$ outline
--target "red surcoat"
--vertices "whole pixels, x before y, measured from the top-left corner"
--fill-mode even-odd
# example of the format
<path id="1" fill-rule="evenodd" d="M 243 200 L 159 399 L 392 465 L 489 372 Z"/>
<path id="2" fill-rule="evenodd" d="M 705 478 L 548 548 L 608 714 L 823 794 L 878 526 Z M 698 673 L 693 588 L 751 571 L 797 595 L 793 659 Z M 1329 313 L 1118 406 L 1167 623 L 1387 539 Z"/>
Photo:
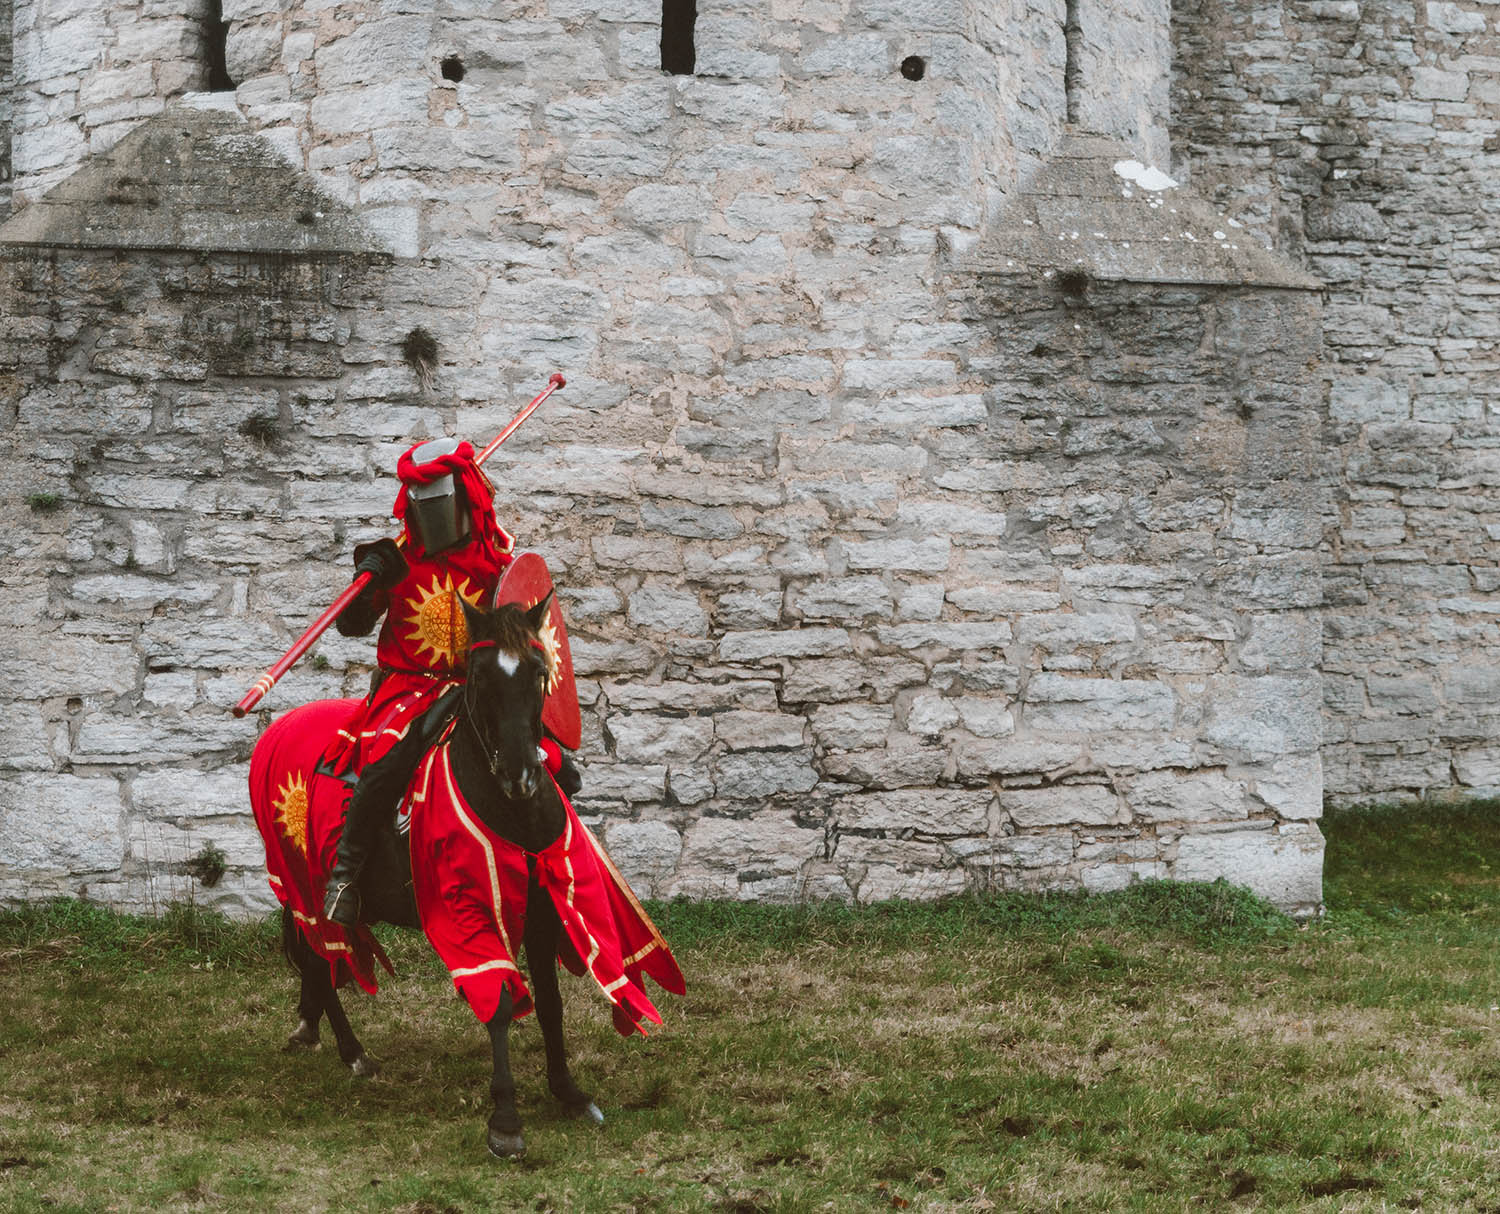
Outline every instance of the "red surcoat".
<path id="1" fill-rule="evenodd" d="M 644 990 L 643 974 L 678 995 L 684 992 L 683 976 L 667 946 L 608 857 L 559 790 L 565 810 L 563 835 L 538 853 L 530 853 L 490 831 L 463 798 L 453 774 L 446 741 L 424 757 L 408 796 L 414 893 L 425 932 L 479 1021 L 488 1023 L 508 988 L 518 1017 L 532 1008 L 531 995 L 517 963 L 523 939 L 530 868 L 557 910 L 564 929 L 559 958 L 575 975 L 590 975 L 613 1006 L 614 1027 L 623 1035 L 645 1030 L 643 1022 L 659 1024 L 661 1017 Z"/>

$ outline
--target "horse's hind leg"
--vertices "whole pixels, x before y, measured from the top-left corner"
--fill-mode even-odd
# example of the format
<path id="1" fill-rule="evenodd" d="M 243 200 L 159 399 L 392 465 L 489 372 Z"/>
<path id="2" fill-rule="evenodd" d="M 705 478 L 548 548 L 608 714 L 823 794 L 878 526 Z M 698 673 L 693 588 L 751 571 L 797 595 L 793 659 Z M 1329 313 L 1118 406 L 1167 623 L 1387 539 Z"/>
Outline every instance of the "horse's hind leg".
<path id="1" fill-rule="evenodd" d="M 590 1096 L 578 1087 L 569 1069 L 563 1035 L 562 1004 L 557 971 L 558 946 L 562 929 L 560 921 L 550 898 L 533 884 L 529 897 L 525 936 L 525 946 L 537 1017 L 544 1041 L 549 1089 L 571 1115 L 603 1123 L 603 1115 Z"/>
<path id="2" fill-rule="evenodd" d="M 299 1024 L 288 1040 L 288 1048 L 316 1045 L 320 1039 L 319 1022 L 326 1015 L 334 1036 L 340 1058 L 358 1077 L 369 1077 L 378 1073 L 378 1064 L 366 1054 L 354 1033 L 332 983 L 328 963 L 312 949 L 295 925 L 289 933 L 283 933 L 289 959 L 302 977 L 298 1005 Z"/>
<path id="3" fill-rule="evenodd" d="M 286 1045 L 287 1050 L 315 1047 L 320 1041 L 319 1024 L 323 1014 L 324 1003 L 314 968 L 304 964 L 302 958 L 307 949 L 290 910 L 282 908 L 282 949 L 287 961 L 298 971 L 300 982 L 297 1010 L 299 1021 L 297 1027 L 289 1036 Z M 326 968 L 322 974 L 323 982 L 327 982 Z"/>

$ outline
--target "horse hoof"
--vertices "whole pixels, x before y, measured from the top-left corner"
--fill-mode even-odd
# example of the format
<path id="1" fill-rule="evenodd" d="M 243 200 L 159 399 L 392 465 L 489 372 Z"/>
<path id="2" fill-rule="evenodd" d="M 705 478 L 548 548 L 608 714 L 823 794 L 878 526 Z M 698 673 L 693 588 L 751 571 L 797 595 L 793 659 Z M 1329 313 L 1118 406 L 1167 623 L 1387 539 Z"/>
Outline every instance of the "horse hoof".
<path id="1" fill-rule="evenodd" d="M 289 1035 L 285 1047 L 287 1052 L 299 1049 L 310 1049 L 318 1045 L 320 1040 L 317 1027 L 302 1019 L 295 1031 Z"/>
<path id="2" fill-rule="evenodd" d="M 350 1064 L 350 1068 L 354 1076 L 361 1078 L 373 1078 L 379 1074 L 379 1065 L 374 1059 L 361 1052 Z"/>
<path id="3" fill-rule="evenodd" d="M 602 1125 L 605 1120 L 603 1113 L 594 1102 L 590 1101 L 585 1104 L 574 1108 L 570 1110 L 572 1116 L 582 1120 L 587 1120 L 597 1125 Z"/>
<path id="4" fill-rule="evenodd" d="M 492 1155 L 501 1158 L 519 1158 L 526 1152 L 523 1132 L 502 1132 L 491 1129 L 488 1133 L 487 1140 L 488 1149 Z"/>

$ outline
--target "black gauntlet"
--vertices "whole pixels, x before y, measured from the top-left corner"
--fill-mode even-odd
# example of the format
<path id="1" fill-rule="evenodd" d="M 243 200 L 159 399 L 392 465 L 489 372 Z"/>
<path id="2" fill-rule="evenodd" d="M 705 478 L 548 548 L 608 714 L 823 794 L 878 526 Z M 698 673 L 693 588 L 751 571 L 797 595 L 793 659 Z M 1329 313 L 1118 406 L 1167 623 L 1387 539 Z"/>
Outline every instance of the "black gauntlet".
<path id="1" fill-rule="evenodd" d="M 356 576 L 366 573 L 371 574 L 371 580 L 364 589 L 336 620 L 337 631 L 343 636 L 363 636 L 374 627 L 383 609 L 374 602 L 376 593 L 398 584 L 405 576 L 409 568 L 407 561 L 393 540 L 384 539 L 356 546 L 354 552 Z"/>

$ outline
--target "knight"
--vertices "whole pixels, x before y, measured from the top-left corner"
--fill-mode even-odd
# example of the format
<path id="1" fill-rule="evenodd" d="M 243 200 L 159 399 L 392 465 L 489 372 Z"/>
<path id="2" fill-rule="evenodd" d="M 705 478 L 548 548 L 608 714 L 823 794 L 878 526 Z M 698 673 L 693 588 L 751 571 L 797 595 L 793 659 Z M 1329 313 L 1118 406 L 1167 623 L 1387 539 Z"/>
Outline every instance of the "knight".
<path id="1" fill-rule="evenodd" d="M 371 573 L 367 588 L 338 616 L 336 627 L 343 636 L 366 636 L 383 617 L 376 647 L 377 668 L 361 714 L 330 746 L 321 769 L 354 783 L 326 892 L 325 916 L 348 928 L 358 924 L 360 912 L 359 879 L 381 828 L 392 821 L 423 749 L 406 741 L 414 734 L 432 736 L 456 707 L 469 641 L 462 602 L 488 608 L 503 572 L 513 559 L 514 540 L 495 520 L 492 485 L 476 463 L 472 444 L 447 438 L 418 443 L 401 456 L 396 469 L 401 485 L 393 513 L 403 524 L 404 545 L 385 538 L 354 549 L 355 574 Z M 555 746 L 546 755 L 566 791 L 577 791 L 577 773 Z"/>

